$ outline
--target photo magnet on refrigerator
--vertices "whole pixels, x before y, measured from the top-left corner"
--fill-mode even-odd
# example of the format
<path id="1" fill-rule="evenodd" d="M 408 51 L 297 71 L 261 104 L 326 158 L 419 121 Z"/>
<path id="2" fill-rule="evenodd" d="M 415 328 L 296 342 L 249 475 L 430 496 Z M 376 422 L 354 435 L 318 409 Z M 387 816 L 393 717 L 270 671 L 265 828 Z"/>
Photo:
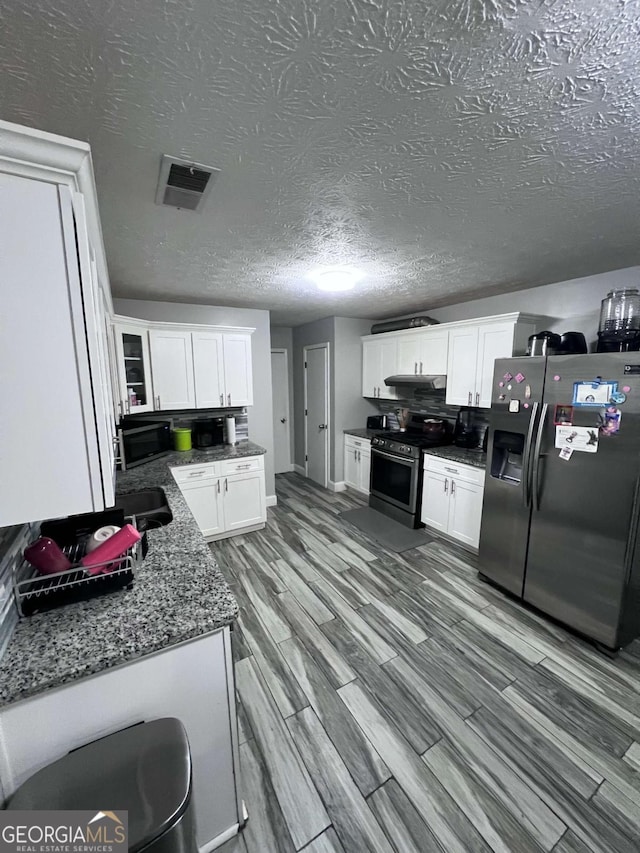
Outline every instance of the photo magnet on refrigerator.
<path id="1" fill-rule="evenodd" d="M 554 419 L 554 425 L 573 425 L 573 406 L 569 405 L 558 404 L 555 406 Z"/>
<path id="2" fill-rule="evenodd" d="M 589 427 L 567 426 L 556 426 L 555 445 L 556 449 L 561 449 L 565 447 L 569 447 L 574 451 L 593 453 L 597 452 L 598 448 L 598 429 Z"/>
<path id="3" fill-rule="evenodd" d="M 609 405 L 604 409 L 604 413 L 600 416 L 601 422 L 599 429 L 600 436 L 610 436 L 619 433 L 622 414 L 620 410 L 614 405 Z"/>

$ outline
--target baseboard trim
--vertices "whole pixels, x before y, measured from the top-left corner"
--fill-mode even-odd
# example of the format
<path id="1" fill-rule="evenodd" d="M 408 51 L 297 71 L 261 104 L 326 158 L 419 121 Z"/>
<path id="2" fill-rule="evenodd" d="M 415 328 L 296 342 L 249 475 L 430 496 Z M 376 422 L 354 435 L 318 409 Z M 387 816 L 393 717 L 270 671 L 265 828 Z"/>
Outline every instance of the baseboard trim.
<path id="1" fill-rule="evenodd" d="M 275 495 L 267 495 L 266 498 L 266 506 L 269 507 L 276 506 L 277 504 L 277 496 Z"/>
<path id="2" fill-rule="evenodd" d="M 336 492 L 341 492 L 346 491 L 346 485 L 345 481 L 336 481 L 336 482 L 329 480 L 328 485 L 329 490 Z"/>
<path id="3" fill-rule="evenodd" d="M 301 466 L 297 464 L 293 464 L 293 471 L 298 474 L 304 477 L 306 477 L 306 470 L 304 466 Z"/>
<path id="4" fill-rule="evenodd" d="M 239 834 L 240 824 L 236 823 L 220 834 L 199 848 L 199 853 L 208 853 L 221 847 L 229 841 Z"/>

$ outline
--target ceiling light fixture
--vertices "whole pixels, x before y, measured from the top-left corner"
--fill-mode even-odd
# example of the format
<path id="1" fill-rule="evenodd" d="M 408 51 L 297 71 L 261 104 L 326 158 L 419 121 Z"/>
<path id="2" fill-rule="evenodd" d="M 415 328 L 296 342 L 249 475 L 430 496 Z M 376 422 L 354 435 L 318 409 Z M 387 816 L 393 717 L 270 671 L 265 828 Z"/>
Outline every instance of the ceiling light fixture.
<path id="1" fill-rule="evenodd" d="M 352 289 L 358 281 L 362 280 L 363 274 L 359 271 L 350 267 L 333 267 L 316 270 L 308 276 L 316 285 L 320 290 L 332 292 L 346 291 Z"/>

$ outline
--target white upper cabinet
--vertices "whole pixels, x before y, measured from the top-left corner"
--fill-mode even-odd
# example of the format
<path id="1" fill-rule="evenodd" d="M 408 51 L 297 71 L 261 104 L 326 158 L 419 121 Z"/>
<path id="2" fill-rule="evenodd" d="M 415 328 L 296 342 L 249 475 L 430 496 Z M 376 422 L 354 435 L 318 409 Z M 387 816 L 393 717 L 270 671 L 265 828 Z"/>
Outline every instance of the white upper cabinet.
<path id="1" fill-rule="evenodd" d="M 184 331 L 157 329 L 150 329 L 149 334 L 156 410 L 196 408 L 193 355 L 191 333 Z"/>
<path id="2" fill-rule="evenodd" d="M 224 372 L 223 335 L 219 333 L 197 332 L 192 335 L 196 407 L 201 408 L 213 408 L 223 406 L 225 389 Z"/>
<path id="3" fill-rule="evenodd" d="M 382 335 L 363 341 L 363 396 L 368 397 L 393 400 L 398 398 L 395 389 L 385 385 L 384 379 L 397 373 L 397 362 L 398 352 L 396 339 Z"/>
<path id="4" fill-rule="evenodd" d="M 447 368 L 448 334 L 446 330 L 441 332 L 423 329 L 410 332 L 397 337 L 397 373 L 401 375 L 445 375 Z"/>
<path id="5" fill-rule="evenodd" d="M 490 408 L 491 404 L 491 390 L 495 359 L 508 358 L 525 351 L 527 337 L 535 331 L 534 319 L 510 314 L 508 317 L 462 324 L 457 327 L 450 328 L 447 373 L 446 404 Z"/>
<path id="6" fill-rule="evenodd" d="M 101 510 L 113 504 L 114 468 L 113 441 L 115 429 L 110 400 L 109 371 L 104 344 L 104 306 L 110 303 L 88 145 L 0 121 L 0 274 L 2 301 L 0 336 L 3 368 L 0 372 L 0 392 L 5 403 L 0 414 L 0 527 L 71 514 Z M 100 291 L 97 269 L 101 272 L 106 301 Z"/>
<path id="7" fill-rule="evenodd" d="M 116 366 L 118 378 L 118 392 L 116 404 L 118 418 L 124 415 L 153 411 L 155 406 L 152 387 L 148 331 L 144 324 L 126 323 L 116 322 L 113 329 L 116 354 Z"/>
<path id="8" fill-rule="evenodd" d="M 250 335 L 241 333 L 224 333 L 223 338 L 224 370 L 224 406 L 244 406 L 253 404 L 252 356 Z"/>

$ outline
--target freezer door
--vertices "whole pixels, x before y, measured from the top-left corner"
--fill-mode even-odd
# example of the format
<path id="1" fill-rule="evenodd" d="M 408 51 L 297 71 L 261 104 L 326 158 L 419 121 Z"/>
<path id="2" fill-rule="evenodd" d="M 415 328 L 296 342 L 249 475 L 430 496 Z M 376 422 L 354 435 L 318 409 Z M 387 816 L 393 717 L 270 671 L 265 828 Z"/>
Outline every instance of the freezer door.
<path id="1" fill-rule="evenodd" d="M 610 648 L 616 648 L 624 593 L 634 544 L 637 513 L 635 508 L 640 454 L 640 375 L 625 376 L 624 365 L 635 362 L 640 373 L 640 353 L 549 357 L 543 409 L 532 460 L 533 506 L 524 592 L 525 600 L 556 619 Z M 626 401 L 619 406 L 621 416 L 619 432 L 599 437 L 597 453 L 574 450 L 569 460 L 563 460 L 555 443 L 556 434 L 555 413 L 567 415 L 555 406 L 572 406 L 575 382 L 596 379 L 618 381 L 620 389 L 629 385 Z M 591 427 L 597 436 L 599 417 L 605 408 L 573 407 L 573 427 Z"/>
<path id="2" fill-rule="evenodd" d="M 479 549 L 479 571 L 492 581 L 515 595 L 522 596 L 531 511 L 530 488 L 530 453 L 543 393 L 546 358 L 515 358 L 497 360 L 494 372 L 486 475 Z M 509 412 L 510 401 L 518 401 L 518 412 Z M 516 377 L 524 376 L 523 380 L 517 382 Z"/>

